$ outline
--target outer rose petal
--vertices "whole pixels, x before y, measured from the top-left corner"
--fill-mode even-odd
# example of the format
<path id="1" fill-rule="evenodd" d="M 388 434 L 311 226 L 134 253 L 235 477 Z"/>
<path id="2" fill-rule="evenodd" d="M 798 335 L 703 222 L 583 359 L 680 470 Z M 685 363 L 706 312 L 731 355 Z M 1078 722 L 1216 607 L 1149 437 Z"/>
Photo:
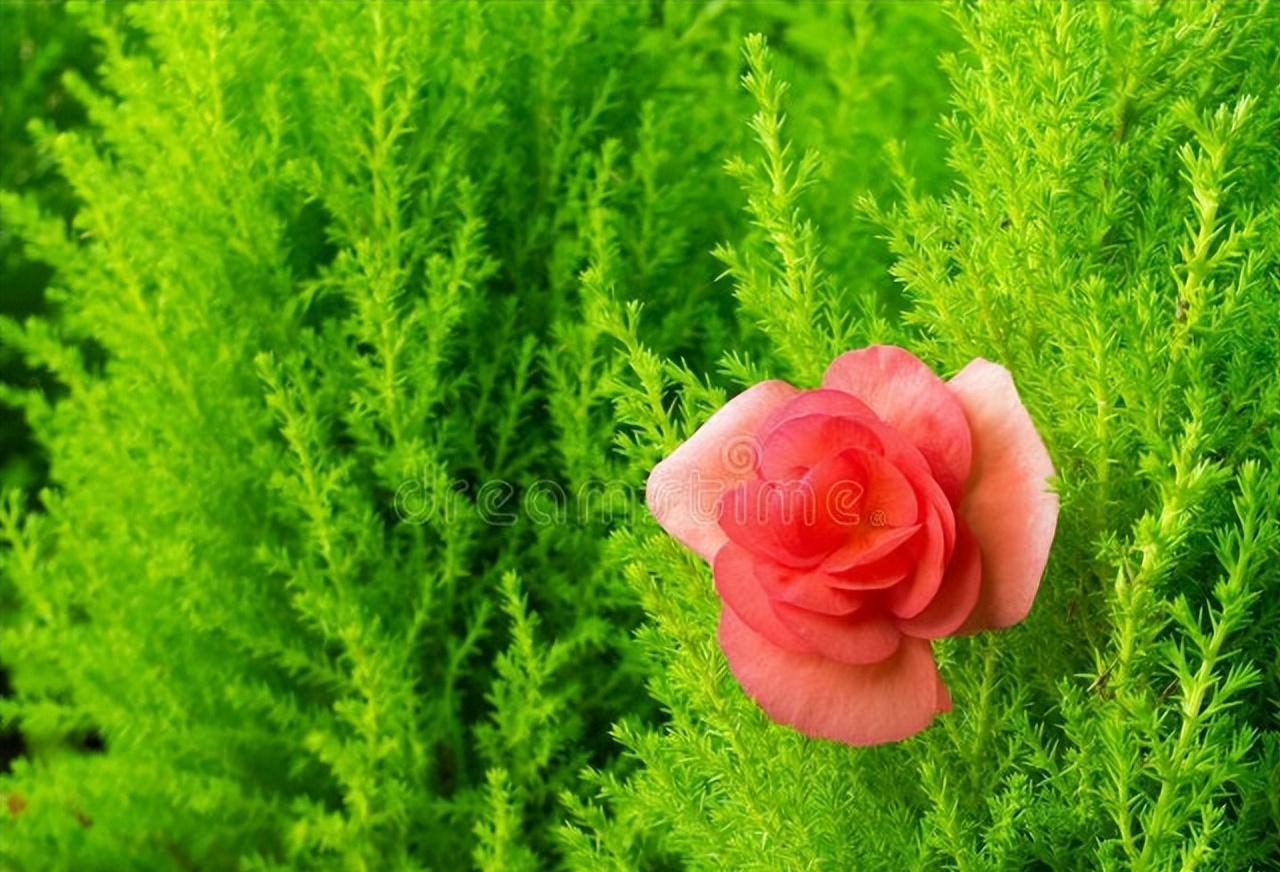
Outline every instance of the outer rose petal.
<path id="1" fill-rule="evenodd" d="M 720 497 L 741 482 L 755 477 L 754 466 L 759 447 L 754 441 L 760 425 L 775 410 L 797 394 L 797 389 L 781 381 L 766 381 L 753 386 L 726 403 L 685 442 L 651 471 L 647 485 L 647 503 L 652 514 L 664 529 L 709 562 L 727 539 L 717 520 L 716 505 Z"/>
<path id="2" fill-rule="evenodd" d="M 784 603 L 774 603 L 774 611 L 783 624 L 812 646 L 816 654 L 848 664 L 872 664 L 881 662 L 892 656 L 899 646 L 902 636 L 893 620 L 872 610 L 867 615 L 857 614 L 847 617 L 834 616 L 818 613 Z"/>
<path id="3" fill-rule="evenodd" d="M 901 740 L 921 731 L 938 711 L 947 710 L 946 691 L 939 678 L 928 641 L 904 637 L 895 655 L 877 664 L 860 666 L 840 663 L 816 655 L 785 651 L 756 634 L 728 609 L 722 609 L 718 636 L 732 673 L 750 697 L 754 699 L 774 721 L 792 726 L 808 736 L 863 746 Z"/>
<path id="4" fill-rule="evenodd" d="M 823 387 L 846 391 L 870 406 L 879 416 L 911 438 L 928 461 L 935 477 L 952 502 L 957 500 L 970 473 L 971 441 L 964 413 L 945 383 L 921 361 L 905 350 L 894 346 L 879 345 L 843 354 L 830 365 L 823 379 Z"/>
<path id="5" fill-rule="evenodd" d="M 1048 490 L 1048 479 L 1055 473 L 1049 455 L 1016 391 L 1009 371 L 998 365 L 979 358 L 972 361 L 948 383 L 964 409 L 973 436 L 973 468 L 969 487 L 958 509 L 981 549 L 983 569 L 981 588 L 976 606 L 961 632 L 1013 625 L 1028 614 L 1038 588 L 1056 528 L 1059 503 L 1057 495 Z"/>

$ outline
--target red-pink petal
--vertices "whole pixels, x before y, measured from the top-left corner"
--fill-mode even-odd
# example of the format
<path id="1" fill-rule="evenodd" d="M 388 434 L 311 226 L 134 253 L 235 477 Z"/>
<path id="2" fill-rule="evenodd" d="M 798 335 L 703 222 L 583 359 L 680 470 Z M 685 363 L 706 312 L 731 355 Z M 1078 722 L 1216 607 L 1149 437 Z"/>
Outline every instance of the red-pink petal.
<path id="1" fill-rule="evenodd" d="M 808 736 L 864 746 L 906 739 L 926 727 L 945 699 L 928 641 L 904 638 L 894 656 L 871 666 L 846 665 L 816 655 L 785 651 L 752 631 L 727 608 L 721 614 L 718 637 L 731 670 L 747 694 L 776 722 L 792 726 Z"/>
<path id="2" fill-rule="evenodd" d="M 713 570 L 714 584 L 725 605 L 757 633 L 780 647 L 799 652 L 812 651 L 812 646 L 792 631 L 778 618 L 763 589 L 756 578 L 753 567 L 753 557 L 749 552 L 733 543 L 727 543 L 715 556 Z"/>
<path id="3" fill-rule="evenodd" d="M 924 532 L 919 541 L 920 545 L 915 561 L 915 572 L 907 580 L 886 592 L 885 602 L 894 615 L 900 618 L 909 618 L 920 614 L 939 592 L 946 566 L 945 541 L 937 512 L 930 508 Z"/>
<path id="4" fill-rule="evenodd" d="M 863 665 L 881 662 L 891 656 L 898 648 L 902 635 L 891 619 L 874 610 L 845 617 L 821 614 L 775 601 L 774 611 L 781 622 L 796 635 L 805 640 L 819 655 L 845 663 Z"/>
<path id="5" fill-rule="evenodd" d="M 870 453 L 878 453 L 914 486 L 920 499 L 934 506 L 942 523 L 948 558 L 954 546 L 954 523 L 951 499 L 939 484 L 928 462 L 910 438 L 892 426 L 874 418 L 833 417 L 814 414 L 785 418 L 770 431 L 768 422 L 762 430 L 766 433 L 761 454 L 760 474 L 765 478 L 782 479 L 803 475 L 835 454 L 851 449 L 861 449 Z M 797 398 L 777 413 L 777 417 L 784 418 L 782 411 L 803 406 Z M 840 391 L 817 391 L 804 394 L 802 399 L 817 394 L 840 396 Z"/>
<path id="6" fill-rule="evenodd" d="M 921 361 L 905 350 L 894 346 L 879 345 L 843 354 L 830 365 L 823 379 L 823 387 L 845 391 L 864 402 L 880 417 L 907 435 L 926 458 L 936 479 L 953 502 L 958 499 L 969 476 L 971 461 L 971 440 L 964 412 L 943 381 Z"/>
<path id="7" fill-rule="evenodd" d="M 913 574 L 918 563 L 919 545 L 914 541 L 875 561 L 852 567 L 838 573 L 832 573 L 834 587 L 851 591 L 863 591 L 880 590 L 894 586 Z"/>
<path id="8" fill-rule="evenodd" d="M 939 638 L 954 634 L 971 614 L 977 601 L 982 575 L 982 561 L 975 540 L 962 522 L 958 527 L 958 533 L 956 550 L 948 566 L 938 593 L 925 609 L 914 617 L 897 621 L 897 626 L 905 634 L 926 639 Z"/>
<path id="9" fill-rule="evenodd" d="M 963 407 L 973 436 L 973 472 L 959 510 L 981 550 L 983 574 L 977 603 L 963 631 L 1009 626 L 1023 619 L 1031 608 L 1045 567 L 1056 528 L 1059 500 L 1047 485 L 1055 472 L 1047 451 L 1005 368 L 980 358 L 969 363 L 948 385 Z"/>
<path id="10" fill-rule="evenodd" d="M 742 483 L 727 494 L 722 503 L 718 516 L 719 525 L 730 541 L 787 566 L 798 568 L 815 566 L 828 553 L 847 538 L 845 532 L 819 511 L 817 495 L 806 481 L 774 482 L 750 480 Z"/>
<path id="11" fill-rule="evenodd" d="M 754 564 L 755 575 L 766 595 L 773 602 L 786 603 L 817 612 L 833 615 L 848 615 L 860 609 L 865 599 L 856 592 L 839 589 L 834 578 L 822 572 L 795 570 L 767 560 L 757 558 Z"/>
<path id="12" fill-rule="evenodd" d="M 668 532 L 709 562 L 727 538 L 717 521 L 717 509 L 720 498 L 739 483 L 755 476 L 754 468 L 759 452 L 757 433 L 761 424 L 777 409 L 798 394 L 797 389 L 781 381 L 767 381 L 753 386 L 726 403 L 684 443 L 651 471 L 647 485 L 647 503 L 656 520 Z"/>
<path id="13" fill-rule="evenodd" d="M 847 480 L 860 482 L 863 490 L 857 509 L 857 535 L 874 535 L 886 527 L 899 528 L 914 525 L 922 516 L 920 504 L 914 487 L 901 471 L 882 456 L 854 449 L 841 455 L 846 464 L 856 463 L 861 466 L 861 471 L 848 473 Z M 834 499 L 829 501 L 834 509 Z"/>
<path id="14" fill-rule="evenodd" d="M 847 449 L 859 449 L 880 453 L 884 451 L 880 432 L 886 429 L 883 424 L 870 418 L 863 419 L 814 414 L 789 418 L 767 432 L 762 443 L 759 472 L 762 478 L 778 480 L 802 476 L 811 468 Z M 822 392 L 830 395 L 839 392 Z"/>
<path id="15" fill-rule="evenodd" d="M 761 436 L 766 439 L 780 425 L 793 419 L 813 415 L 875 419 L 875 412 L 860 400 L 844 391 L 827 389 L 817 389 L 802 392 L 773 412 L 761 426 Z"/>
<path id="16" fill-rule="evenodd" d="M 821 568 L 825 572 L 833 573 L 842 572 L 875 563 L 888 556 L 914 536 L 922 529 L 921 523 L 902 527 L 884 527 L 844 546 L 833 553 L 823 561 Z"/>
<path id="17" fill-rule="evenodd" d="M 937 680 L 937 711 L 941 713 L 950 712 L 952 709 L 952 700 L 946 685 L 939 674 Z"/>

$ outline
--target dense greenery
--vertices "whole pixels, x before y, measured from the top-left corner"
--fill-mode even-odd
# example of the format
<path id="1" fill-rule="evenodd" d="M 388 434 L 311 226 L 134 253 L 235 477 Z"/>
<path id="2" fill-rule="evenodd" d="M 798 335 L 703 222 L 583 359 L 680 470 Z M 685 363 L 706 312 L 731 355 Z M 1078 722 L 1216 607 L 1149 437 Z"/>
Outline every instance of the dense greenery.
<path id="1" fill-rule="evenodd" d="M 51 161 L 37 149 L 25 126 L 38 117 L 63 127 L 83 123 L 83 107 L 69 96 L 60 78 L 70 70 L 93 77 L 90 34 L 68 22 L 65 11 L 53 4 L 0 3 L 0 68 L 4 75 L 4 87 L 0 95 L 0 187 L 35 194 L 46 211 L 68 217 L 75 209 L 68 185 Z M 5 223 L 0 225 L 0 314 L 21 319 L 43 310 L 43 293 L 50 271 L 48 266 L 24 256 L 21 243 Z M 33 488 L 42 482 L 45 473 L 40 452 L 33 449 L 30 431 L 20 415 L 6 415 L 0 423 L 0 488 Z M 0 346 L 0 371 L 3 381 L 31 387 L 41 373 L 26 368 L 10 346 Z"/>
<path id="2" fill-rule="evenodd" d="M 1024 1 L 953 6 L 900 3 L 154 4 L 5 7 L 5 18 L 39 35 L 6 76 L 3 213 L 7 271 L 51 269 L 42 317 L 4 289 L 5 423 L 24 420 L 36 443 L 9 440 L 0 539 L 0 658 L 13 675 L 0 722 L 21 732 L 27 750 L 0 779 L 0 866 L 7 869 L 524 869 L 1279 868 L 1280 839 L 1280 144 L 1280 8 L 1270 1 L 1075 4 Z M 948 374 L 979 354 L 1010 367 L 1058 467 L 1063 519 L 1041 596 L 1024 626 L 938 646 L 956 710 L 916 739 L 867 750 L 814 741 L 770 723 L 731 680 L 713 636 L 718 604 L 705 565 L 657 529 L 638 497 L 647 471 L 739 387 L 772 375 L 811 385 L 836 353 L 874 340 L 905 345 Z M 32 57 L 59 69 L 72 112 L 42 106 L 53 82 Z M 16 170 L 26 141 L 62 181 Z"/>

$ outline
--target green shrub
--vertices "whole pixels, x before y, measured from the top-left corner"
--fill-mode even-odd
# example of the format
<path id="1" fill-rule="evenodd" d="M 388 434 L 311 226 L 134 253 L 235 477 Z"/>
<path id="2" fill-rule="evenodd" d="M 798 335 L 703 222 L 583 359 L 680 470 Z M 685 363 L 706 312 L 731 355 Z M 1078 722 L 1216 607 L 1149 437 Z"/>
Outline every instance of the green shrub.
<path id="1" fill-rule="evenodd" d="M 67 80 L 88 115 L 83 129 L 32 128 L 79 204 L 70 229 L 28 190 L 0 198 L 28 257 L 54 268 L 49 318 L 0 321 L 0 339 L 57 381 L 56 392 L 0 387 L 0 399 L 21 410 L 49 458 L 51 485 L 30 502 L 14 490 L 3 513 L 0 644 L 17 689 L 0 716 L 21 729 L 30 750 L 1 781 L 0 858 L 11 869 L 540 869 L 1259 868 L 1272 861 L 1280 819 L 1277 525 L 1280 324 L 1275 6 L 1262 0 L 1208 5 L 928 4 L 141 4 L 79 10 L 101 58 L 97 85 Z M 773 374 L 810 384 L 835 353 L 874 340 L 905 344 L 948 373 L 978 354 L 1009 366 L 1056 459 L 1064 518 L 1040 600 L 1024 627 L 939 646 L 956 711 L 917 739 L 861 751 L 807 739 L 768 722 L 730 679 L 713 637 L 717 604 L 704 567 L 649 520 L 637 495 L 647 470 L 739 386 Z"/>
<path id="2" fill-rule="evenodd" d="M 619 299 L 643 298 L 663 320 L 645 333 L 654 346 L 706 366 L 739 335 L 710 249 L 746 226 L 733 183 L 719 166 L 746 138 L 747 99 L 735 88 L 740 33 L 760 28 L 797 41 L 791 63 L 811 66 L 813 112 L 841 110 L 828 138 L 928 132 L 943 98 L 932 46 L 951 38 L 939 11 L 669 5 L 138 5 L 80 10 L 101 56 L 101 89 L 67 80 L 89 115 L 85 130 L 32 129 L 80 203 L 71 230 L 27 196 L 7 195 L 0 204 L 31 258 L 54 266 L 53 318 L 0 322 L 0 337 L 58 380 L 58 395 L 5 388 L 50 455 L 52 484 L 32 511 L 15 492 L 5 510 L 4 597 L 21 606 L 6 617 L 2 644 L 19 693 L 0 712 L 21 727 L 31 752 L 2 783 L 18 812 L 6 821 L 0 854 L 14 868 L 440 868 L 467 856 L 488 869 L 553 862 L 561 792 L 577 789 L 582 767 L 615 765 L 609 726 L 619 715 L 656 716 L 643 691 L 644 664 L 628 633 L 641 616 L 633 590 L 598 557 L 610 520 L 593 514 L 546 525 L 518 505 L 541 482 L 571 493 L 618 477 L 610 399 L 620 360 L 601 321 Z M 843 37 L 874 45 L 883 19 L 887 34 L 927 25 L 916 61 L 897 70 L 887 42 L 866 57 L 828 53 Z M 840 213 L 874 173 L 862 164 L 831 175 L 826 209 Z M 881 266 L 888 252 L 852 231 L 832 241 Z M 887 114 L 916 78 L 939 96 L 914 97 Z M 840 91 L 867 82 L 856 102 Z"/>
<path id="3" fill-rule="evenodd" d="M 83 122 L 80 104 L 70 99 L 58 79 L 68 68 L 92 75 L 92 62 L 88 34 L 66 15 L 63 8 L 52 3 L 0 3 L 0 79 L 5 84 L 0 97 L 0 189 L 22 189 L 50 212 L 68 217 L 75 209 L 68 187 L 53 165 L 40 154 L 24 128 L 34 118 L 45 118 L 63 128 Z M 44 311 L 43 291 L 50 275 L 48 266 L 23 257 L 21 242 L 4 222 L 0 229 L 0 314 L 21 319 Z M 34 489 L 44 482 L 45 470 L 42 458 L 21 415 L 7 415 L 0 422 L 0 489 Z M 0 346 L 0 381 L 31 386 L 39 383 L 39 375 L 27 369 L 8 346 Z"/>
<path id="4" fill-rule="evenodd" d="M 652 621 L 641 636 L 657 669 L 649 689 L 672 716 L 662 728 L 624 720 L 618 736 L 642 767 L 624 781 L 601 772 L 595 801 L 575 805 L 580 824 L 568 832 L 580 868 L 624 868 L 645 844 L 680 867 L 703 869 L 1274 868 L 1280 852 L 1280 711 L 1277 436 L 1280 419 L 1280 213 L 1276 198 L 1280 22 L 1275 4 L 990 4 L 957 13 L 967 49 L 948 61 L 954 109 L 945 122 L 956 183 L 944 196 L 924 196 L 904 177 L 901 205 L 862 201 L 890 238 L 909 307 L 900 323 L 881 323 L 872 302 L 843 306 L 794 199 L 772 184 L 786 153 L 773 134 L 776 92 L 761 44 L 747 44 L 764 158 L 747 176 L 757 223 L 770 228 L 774 251 L 756 268 L 733 271 L 743 308 L 768 309 L 760 324 L 774 353 L 763 371 L 811 383 L 832 350 L 886 339 L 913 347 L 950 374 L 977 355 L 1008 365 L 1056 460 L 1063 511 L 1055 551 L 1034 612 L 1019 629 L 937 645 L 956 709 L 940 726 L 899 745 L 859 751 L 809 740 L 769 722 L 735 685 L 713 640 L 717 603 L 704 566 L 646 520 L 614 541 Z M 623 417 L 669 449 L 710 411 L 700 395 L 686 390 L 680 416 L 636 400 L 686 380 L 680 368 L 635 356 Z M 805 164 L 794 162 L 787 185 L 804 180 Z"/>

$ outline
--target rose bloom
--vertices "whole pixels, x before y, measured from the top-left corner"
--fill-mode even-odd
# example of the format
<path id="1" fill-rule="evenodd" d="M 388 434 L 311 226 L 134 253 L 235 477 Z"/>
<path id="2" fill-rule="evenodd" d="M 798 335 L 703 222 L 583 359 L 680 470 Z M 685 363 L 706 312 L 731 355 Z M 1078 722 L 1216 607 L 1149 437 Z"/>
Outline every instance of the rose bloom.
<path id="1" fill-rule="evenodd" d="M 843 354 L 831 364 L 819 389 L 803 391 L 779 380 L 759 383 L 729 401 L 648 477 L 648 506 L 662 527 L 710 563 L 722 603 L 718 637 L 729 666 L 746 692 L 775 720 L 813 736 L 862 746 L 898 740 L 921 731 L 951 700 L 933 659 L 930 639 L 1013 625 L 1026 617 L 1036 594 L 1056 527 L 1059 499 L 1047 488 L 1053 464 L 1005 368 L 976 358 L 947 383 L 901 347 L 875 346 Z"/>

